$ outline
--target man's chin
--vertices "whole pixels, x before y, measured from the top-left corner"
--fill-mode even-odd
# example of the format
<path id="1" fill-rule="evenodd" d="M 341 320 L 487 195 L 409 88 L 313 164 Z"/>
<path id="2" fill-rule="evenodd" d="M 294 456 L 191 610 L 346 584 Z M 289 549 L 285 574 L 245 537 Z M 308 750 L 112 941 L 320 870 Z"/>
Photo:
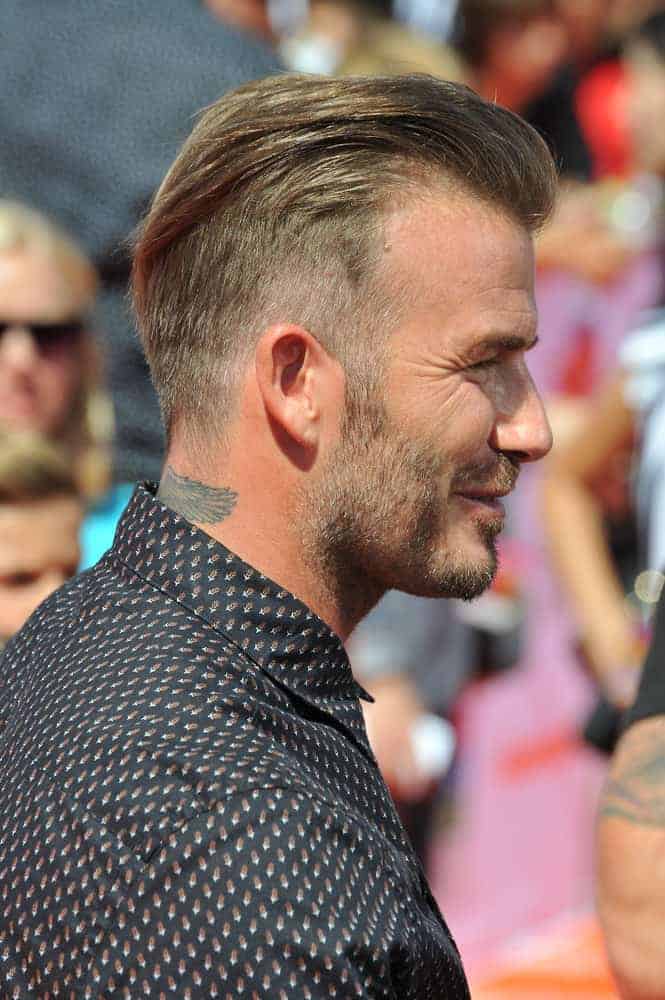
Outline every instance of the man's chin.
<path id="1" fill-rule="evenodd" d="M 428 574 L 418 574 L 416 578 L 411 580 L 396 581 L 391 585 L 396 589 L 402 590 L 417 596 L 432 598 L 460 599 L 469 601 L 478 597 L 491 586 L 497 571 L 497 558 L 494 552 L 485 551 L 484 559 L 471 559 L 453 563 L 449 560 L 442 566 L 431 566 Z"/>
<path id="2" fill-rule="evenodd" d="M 456 559 L 446 558 L 438 572 L 432 573 L 433 592 L 427 595 L 471 601 L 478 597 L 491 586 L 498 568 L 498 559 L 494 537 L 479 543 L 479 552 L 460 553 Z"/>

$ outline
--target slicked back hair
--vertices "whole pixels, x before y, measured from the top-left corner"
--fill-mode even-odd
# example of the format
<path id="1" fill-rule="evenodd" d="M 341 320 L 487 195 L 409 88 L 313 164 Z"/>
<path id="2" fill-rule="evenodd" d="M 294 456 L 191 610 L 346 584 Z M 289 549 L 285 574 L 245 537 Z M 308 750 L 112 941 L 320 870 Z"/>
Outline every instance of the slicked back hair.
<path id="1" fill-rule="evenodd" d="M 380 286 L 380 266 L 383 223 L 391 209 L 410 195 L 440 188 L 480 199 L 534 232 L 550 215 L 556 192 L 556 172 L 549 151 L 534 129 L 513 113 L 483 100 L 467 87 L 425 75 L 331 78 L 288 74 L 249 83 L 222 98 L 203 113 L 156 194 L 136 241 L 133 274 L 133 295 L 139 327 L 170 439 L 177 425 L 193 444 L 221 431 L 233 410 L 239 378 L 262 331 L 275 322 L 304 325 L 346 368 L 350 381 L 376 366 L 382 345 L 381 333 L 397 307 L 389 290 Z"/>

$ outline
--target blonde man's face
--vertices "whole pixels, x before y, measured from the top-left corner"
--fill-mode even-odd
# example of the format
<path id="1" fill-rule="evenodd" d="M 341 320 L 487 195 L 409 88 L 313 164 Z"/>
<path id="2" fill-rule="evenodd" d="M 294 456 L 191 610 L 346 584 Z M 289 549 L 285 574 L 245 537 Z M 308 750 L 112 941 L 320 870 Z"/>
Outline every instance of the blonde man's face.
<path id="1" fill-rule="evenodd" d="M 79 338 L 73 329 L 65 329 L 69 323 L 80 318 L 87 303 L 82 302 L 80 291 L 73 289 L 55 263 L 33 250 L 22 249 L 0 252 L 0 424 L 11 429 L 36 431 L 51 437 L 57 435 L 67 420 L 80 384 L 82 363 Z"/>
<path id="2" fill-rule="evenodd" d="M 75 573 L 80 557 L 78 537 L 82 519 L 82 506 L 74 497 L 55 497 L 42 500 L 0 505 L 0 640 L 5 640 L 18 630 L 41 602 Z"/>

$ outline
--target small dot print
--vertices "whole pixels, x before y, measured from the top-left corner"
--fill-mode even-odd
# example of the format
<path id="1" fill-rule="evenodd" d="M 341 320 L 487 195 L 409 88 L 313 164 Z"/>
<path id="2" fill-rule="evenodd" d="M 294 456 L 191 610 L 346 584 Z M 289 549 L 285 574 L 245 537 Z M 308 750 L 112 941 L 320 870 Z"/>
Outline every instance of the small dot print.
<path id="1" fill-rule="evenodd" d="M 0 662 L 0 998 L 240 998 L 384 998 L 392 1000 L 469 1000 L 468 989 L 457 949 L 433 899 L 369 749 L 359 699 L 367 696 L 354 680 L 342 643 L 305 605 L 155 499 L 153 485 L 139 486 L 119 525 L 114 546 L 99 563 L 51 596 L 9 643 Z"/>

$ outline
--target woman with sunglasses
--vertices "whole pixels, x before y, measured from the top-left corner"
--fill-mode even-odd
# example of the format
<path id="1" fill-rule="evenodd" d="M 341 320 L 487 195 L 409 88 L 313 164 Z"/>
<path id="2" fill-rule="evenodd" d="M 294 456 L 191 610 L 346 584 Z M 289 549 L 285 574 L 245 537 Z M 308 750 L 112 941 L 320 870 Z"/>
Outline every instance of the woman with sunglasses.
<path id="1" fill-rule="evenodd" d="M 90 332 L 90 315 L 97 289 L 97 276 L 91 263 L 71 239 L 43 215 L 21 204 L 0 199 L 0 429 L 36 432 L 57 443 L 65 451 L 81 495 L 91 509 L 82 529 L 82 566 L 93 563 L 111 542 L 113 527 L 132 489 L 127 485 L 110 489 L 110 446 L 113 423 L 110 402 L 101 387 L 99 354 Z"/>

